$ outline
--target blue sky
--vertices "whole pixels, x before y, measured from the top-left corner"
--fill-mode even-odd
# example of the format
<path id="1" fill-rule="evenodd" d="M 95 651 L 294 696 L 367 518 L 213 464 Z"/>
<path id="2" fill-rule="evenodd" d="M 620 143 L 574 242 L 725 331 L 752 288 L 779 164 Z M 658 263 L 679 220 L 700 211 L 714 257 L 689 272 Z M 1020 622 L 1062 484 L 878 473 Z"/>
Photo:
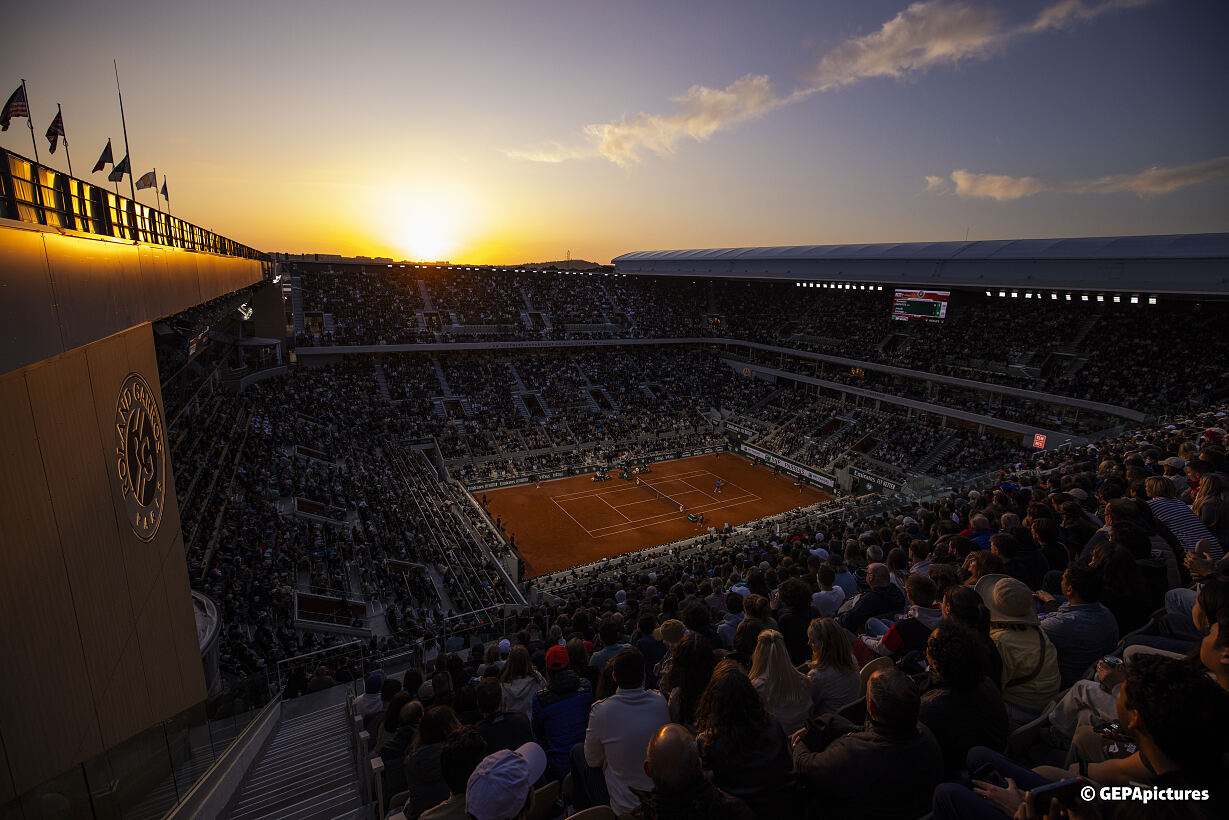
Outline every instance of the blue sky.
<path id="1" fill-rule="evenodd" d="M 39 144 L 58 100 L 63 103 L 77 176 L 85 176 L 108 135 L 121 144 L 110 59 L 119 58 L 136 172 L 155 166 L 168 176 L 173 212 L 262 249 L 510 262 L 579 256 L 605 262 L 620 252 L 658 248 L 1120 234 L 1227 231 L 1229 221 L 1229 5 L 1211 0 L 1057 0 L 884 2 L 552 2 L 222 2 L 209 3 L 118 2 L 102 17 L 93 3 L 29 4 L 10 13 L 10 29 L 39 35 L 11 38 L 0 56 L 0 84 L 28 80 Z M 29 133 L 18 119 L 0 144 L 29 156 Z"/>

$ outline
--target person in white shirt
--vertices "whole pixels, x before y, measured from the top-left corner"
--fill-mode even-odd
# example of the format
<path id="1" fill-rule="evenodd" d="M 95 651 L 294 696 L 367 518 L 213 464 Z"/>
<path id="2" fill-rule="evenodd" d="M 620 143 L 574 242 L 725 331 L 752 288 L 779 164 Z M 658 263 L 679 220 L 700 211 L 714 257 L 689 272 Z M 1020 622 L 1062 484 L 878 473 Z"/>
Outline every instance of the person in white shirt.
<path id="1" fill-rule="evenodd" d="M 835 571 L 828 563 L 818 567 L 817 578 L 821 589 L 812 596 L 812 607 L 823 617 L 834 617 L 846 599 L 844 588 L 835 585 L 836 577 Z"/>
<path id="2" fill-rule="evenodd" d="M 592 705 L 584 745 L 584 756 L 589 767 L 602 767 L 612 809 L 616 815 L 631 813 L 641 802 L 631 789 L 651 790 L 654 784 L 644 770 L 645 753 L 649 740 L 663 726 L 671 722 L 666 701 L 658 692 L 643 689 L 645 666 L 642 653 L 634 648 L 626 648 L 613 658 L 614 677 L 617 687 L 616 694 Z"/>

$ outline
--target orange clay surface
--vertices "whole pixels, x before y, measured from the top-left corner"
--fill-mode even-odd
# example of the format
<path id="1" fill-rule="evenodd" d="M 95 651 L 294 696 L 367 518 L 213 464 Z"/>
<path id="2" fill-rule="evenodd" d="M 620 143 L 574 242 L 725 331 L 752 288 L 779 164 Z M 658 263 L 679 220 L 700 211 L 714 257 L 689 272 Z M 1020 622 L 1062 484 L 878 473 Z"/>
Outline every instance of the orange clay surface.
<path id="1" fill-rule="evenodd" d="M 774 477 L 770 467 L 758 466 L 741 457 L 726 452 L 719 457 L 711 454 L 653 464 L 652 472 L 640 478 L 686 507 L 688 512 L 705 515 L 704 529 L 678 512 L 678 508 L 613 473 L 610 481 L 594 482 L 589 474 L 485 492 L 492 521 L 501 516 L 505 534 L 514 535 L 517 547 L 526 564 L 526 576 L 535 576 L 699 534 L 706 528 L 737 524 L 829 499 L 830 495 L 806 485 L 799 491 L 791 477 L 781 474 Z M 719 478 L 722 484 L 720 494 L 715 489 Z"/>

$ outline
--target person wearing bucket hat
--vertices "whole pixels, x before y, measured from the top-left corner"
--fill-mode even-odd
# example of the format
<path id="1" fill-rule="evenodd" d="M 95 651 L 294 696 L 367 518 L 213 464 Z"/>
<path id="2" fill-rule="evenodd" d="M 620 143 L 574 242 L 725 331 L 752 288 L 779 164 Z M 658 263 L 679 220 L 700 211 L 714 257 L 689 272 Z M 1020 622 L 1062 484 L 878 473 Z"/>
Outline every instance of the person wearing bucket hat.
<path id="1" fill-rule="evenodd" d="M 990 612 L 991 636 L 1003 662 L 1003 694 L 1012 730 L 1036 718 L 1059 692 L 1061 681 L 1056 649 L 1040 626 L 1033 593 L 1025 584 L 1014 578 L 985 576 L 978 583 L 976 588 Z"/>

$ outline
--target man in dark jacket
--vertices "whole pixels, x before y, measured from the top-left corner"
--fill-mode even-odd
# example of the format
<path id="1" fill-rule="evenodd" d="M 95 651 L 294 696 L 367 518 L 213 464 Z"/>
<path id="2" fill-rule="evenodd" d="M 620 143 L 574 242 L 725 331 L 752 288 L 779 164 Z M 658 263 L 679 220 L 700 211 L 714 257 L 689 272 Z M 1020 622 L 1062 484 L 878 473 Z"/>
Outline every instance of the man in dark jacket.
<path id="1" fill-rule="evenodd" d="M 572 747 L 584 741 L 593 694 L 590 684 L 569 668 L 569 657 L 565 647 L 553 646 L 546 653 L 545 665 L 549 684 L 534 695 L 532 712 L 534 733 L 546 751 L 550 769 L 561 781 L 570 771 L 570 755 Z"/>
<path id="2" fill-rule="evenodd" d="M 1004 572 L 1022 582 L 1032 590 L 1041 588 L 1044 577 L 1049 568 L 1049 564 L 1044 555 L 1029 541 L 1028 548 L 1012 535 L 1001 533 L 991 537 L 991 551 L 999 555 L 1004 563 Z"/>
<path id="3" fill-rule="evenodd" d="M 703 775 L 700 755 L 695 738 L 685 727 L 677 724 L 666 724 L 649 741 L 644 769 L 654 783 L 652 791 L 632 790 L 642 803 L 634 814 L 649 820 L 750 820 L 753 814 L 744 802 L 720 790 Z"/>
<path id="4" fill-rule="evenodd" d="M 867 724 L 861 728 L 837 715 L 825 715 L 826 728 L 822 731 L 810 725 L 793 736 L 793 760 L 796 773 L 814 797 L 808 804 L 822 807 L 823 818 L 857 817 L 872 820 L 911 820 L 927 812 L 930 794 L 943 777 L 943 753 L 932 732 L 918 721 L 920 698 L 916 684 L 895 667 L 872 674 L 867 684 Z"/>
<path id="5" fill-rule="evenodd" d="M 961 626 L 941 625 L 931 635 L 926 644 L 926 655 L 930 668 L 922 692 L 919 719 L 935 736 L 943 752 L 946 779 L 952 779 L 963 769 L 970 749 L 978 745 L 1001 750 L 1006 744 L 1008 733 L 1008 718 L 999 687 L 984 672 L 980 643 L 976 634 Z"/>
<path id="6" fill-rule="evenodd" d="M 404 761 L 411 748 L 413 738 L 424 713 L 423 705 L 417 701 L 411 701 L 401 708 L 399 725 L 393 738 L 385 743 L 378 751 L 384 765 L 385 793 L 390 797 L 406 790 L 407 782 L 404 767 Z"/>
<path id="7" fill-rule="evenodd" d="M 869 618 L 897 613 L 904 608 L 906 603 L 904 595 L 900 588 L 892 583 L 890 572 L 886 564 L 874 563 L 867 568 L 867 580 L 868 590 L 857 597 L 850 609 L 839 614 L 837 619 L 841 626 L 854 632 L 860 631 Z"/>
<path id="8" fill-rule="evenodd" d="M 503 749 L 514 750 L 526 743 L 534 740 L 534 733 L 529 719 L 523 713 L 503 711 L 502 686 L 496 682 L 487 682 L 479 685 L 477 692 L 477 706 L 483 717 L 474 725 L 485 740 L 486 753 L 490 754 Z"/>

